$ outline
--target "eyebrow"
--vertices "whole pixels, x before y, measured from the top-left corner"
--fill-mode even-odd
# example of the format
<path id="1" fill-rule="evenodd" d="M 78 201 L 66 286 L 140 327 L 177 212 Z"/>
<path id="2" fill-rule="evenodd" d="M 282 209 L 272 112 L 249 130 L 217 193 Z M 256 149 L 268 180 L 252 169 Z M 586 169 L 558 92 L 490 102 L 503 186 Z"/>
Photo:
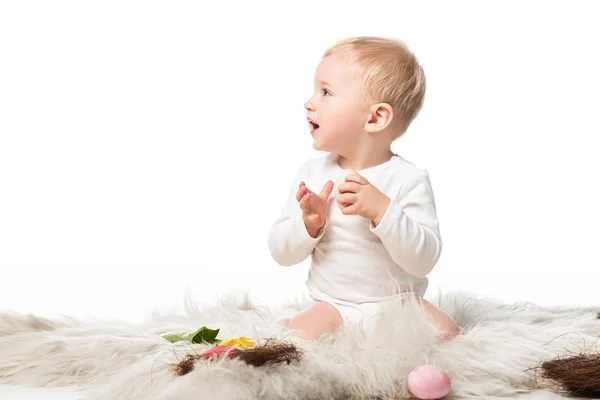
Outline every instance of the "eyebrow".
<path id="1" fill-rule="evenodd" d="M 322 84 L 322 85 L 331 87 L 333 85 L 331 85 L 327 82 L 326 81 L 318 80 L 318 83 Z"/>

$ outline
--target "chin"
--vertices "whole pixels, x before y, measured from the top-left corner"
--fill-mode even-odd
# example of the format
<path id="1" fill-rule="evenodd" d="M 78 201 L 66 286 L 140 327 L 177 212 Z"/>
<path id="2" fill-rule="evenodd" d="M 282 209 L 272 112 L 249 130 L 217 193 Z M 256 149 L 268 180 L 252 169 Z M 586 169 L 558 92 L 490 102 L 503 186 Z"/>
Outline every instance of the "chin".
<path id="1" fill-rule="evenodd" d="M 316 141 L 314 142 L 313 143 L 313 149 L 319 151 L 329 151 L 326 146 L 322 146 L 324 145 L 317 143 Z"/>
<path id="2" fill-rule="evenodd" d="M 333 143 L 321 140 L 318 139 L 320 138 L 313 138 L 313 142 L 312 145 L 314 150 L 326 152 L 333 153 L 337 152 L 337 146 Z"/>

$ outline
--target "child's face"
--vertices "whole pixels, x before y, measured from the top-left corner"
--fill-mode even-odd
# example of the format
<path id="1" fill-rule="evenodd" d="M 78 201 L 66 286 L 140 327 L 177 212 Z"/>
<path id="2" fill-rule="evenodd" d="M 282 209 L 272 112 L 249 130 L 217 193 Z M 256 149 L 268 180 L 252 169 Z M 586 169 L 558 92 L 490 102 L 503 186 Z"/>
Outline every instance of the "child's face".
<path id="1" fill-rule="evenodd" d="M 362 88 L 359 82 L 359 67 L 346 59 L 330 56 L 322 60 L 315 73 L 315 91 L 313 95 L 305 104 L 309 125 L 314 142 L 313 147 L 317 150 L 346 154 L 353 151 L 354 146 L 358 145 L 358 137 L 364 133 L 364 127 L 367 120 L 369 111 Z"/>

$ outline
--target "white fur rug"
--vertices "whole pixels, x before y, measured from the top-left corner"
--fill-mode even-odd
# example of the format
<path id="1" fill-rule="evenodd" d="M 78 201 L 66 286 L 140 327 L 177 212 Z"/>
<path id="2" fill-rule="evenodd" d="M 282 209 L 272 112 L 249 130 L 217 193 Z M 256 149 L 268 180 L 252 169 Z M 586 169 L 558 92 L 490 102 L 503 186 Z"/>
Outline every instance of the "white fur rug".
<path id="1" fill-rule="evenodd" d="M 289 365 L 254 367 L 235 359 L 223 359 L 219 361 L 199 360 L 190 373 L 179 377 L 172 368 L 188 353 L 199 353 L 208 347 L 182 342 L 171 344 L 159 336 L 164 333 L 195 330 L 202 326 L 221 329 L 219 338 L 246 336 L 259 340 L 267 338 L 289 338 L 294 332 L 285 331 L 277 322 L 282 316 L 289 316 L 304 306 L 306 298 L 277 310 L 271 310 L 254 304 L 245 296 L 221 299 L 216 305 L 199 307 L 187 297 L 183 312 L 166 311 L 153 313 L 144 324 L 134 324 L 124 321 L 78 321 L 71 318 L 52 320 L 10 313 L 0 314 L 0 382 L 42 387 L 78 385 L 84 388 L 89 399 L 128 399 L 185 400 L 209 398 L 213 400 L 260 399 L 328 399 L 407 398 L 406 379 L 408 372 L 418 364 L 433 364 L 447 371 L 453 381 L 452 397 L 476 397 L 509 396 L 545 387 L 536 378 L 536 367 L 542 361 L 553 359 L 569 352 L 578 353 L 594 348 L 600 332 L 600 322 L 597 318 L 598 308 L 543 308 L 530 304 L 504 304 L 488 299 L 476 298 L 463 293 L 451 293 L 430 300 L 454 317 L 465 332 L 451 342 L 440 344 L 434 340 L 435 331 L 427 322 L 419 306 L 414 304 L 400 305 L 389 311 L 378 321 L 377 330 L 368 336 L 357 326 L 348 326 L 320 343 L 293 341 L 305 352 L 302 359 Z"/>

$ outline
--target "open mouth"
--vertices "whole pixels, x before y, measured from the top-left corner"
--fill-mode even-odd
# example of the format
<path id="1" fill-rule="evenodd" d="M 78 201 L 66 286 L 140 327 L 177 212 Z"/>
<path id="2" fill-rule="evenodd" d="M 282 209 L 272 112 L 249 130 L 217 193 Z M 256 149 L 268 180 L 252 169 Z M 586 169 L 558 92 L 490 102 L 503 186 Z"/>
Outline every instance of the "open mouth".
<path id="1" fill-rule="evenodd" d="M 310 119 L 307 119 L 309 124 L 309 126 L 311 133 L 312 133 L 318 129 L 319 128 L 319 124 L 316 123 Z"/>

